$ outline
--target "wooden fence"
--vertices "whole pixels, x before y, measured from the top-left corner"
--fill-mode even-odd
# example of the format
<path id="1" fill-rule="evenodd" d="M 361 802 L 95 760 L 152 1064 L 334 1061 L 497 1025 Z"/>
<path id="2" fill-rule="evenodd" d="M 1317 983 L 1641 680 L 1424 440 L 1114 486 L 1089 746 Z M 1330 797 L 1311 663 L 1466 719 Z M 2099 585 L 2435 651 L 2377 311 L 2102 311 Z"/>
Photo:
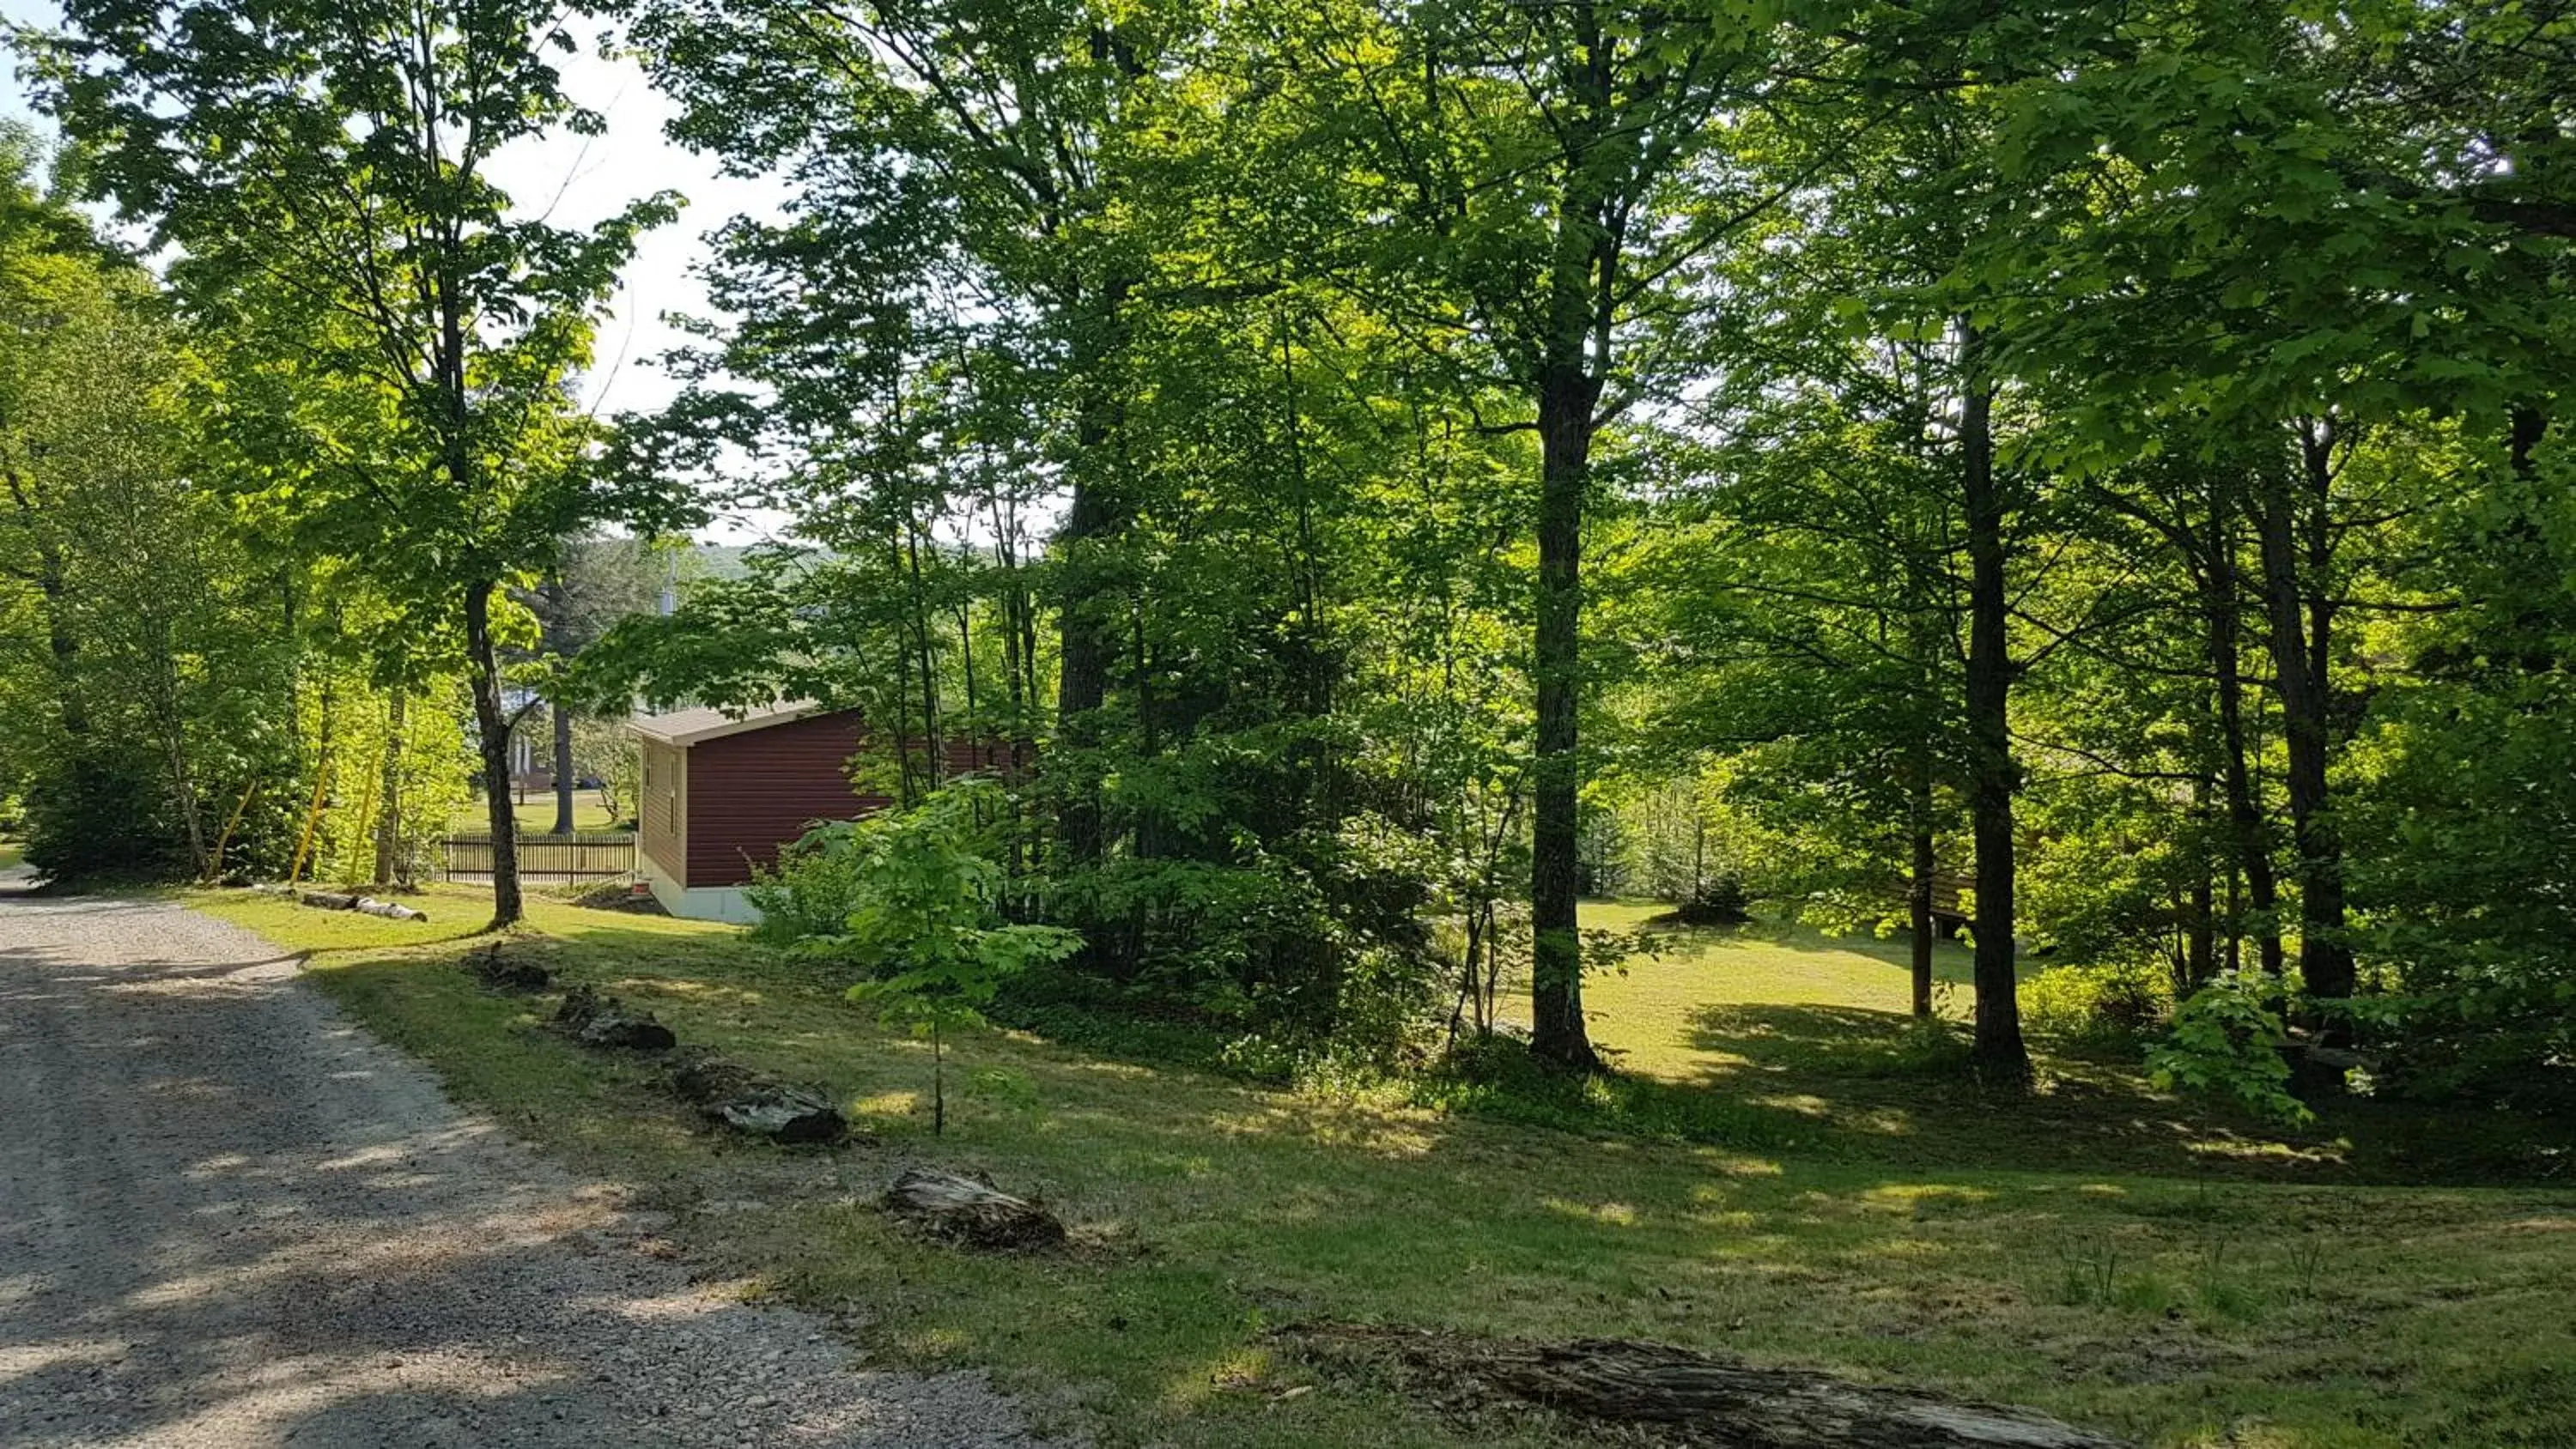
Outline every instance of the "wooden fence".
<path id="1" fill-rule="evenodd" d="M 568 836 L 522 834 L 515 842 L 520 873 L 523 881 L 563 883 L 631 877 L 637 866 L 635 835 L 627 832 L 581 832 Z M 480 882 L 490 880 L 493 858 L 493 840 L 489 834 L 457 834 L 442 839 L 442 878 L 452 881 Z"/>

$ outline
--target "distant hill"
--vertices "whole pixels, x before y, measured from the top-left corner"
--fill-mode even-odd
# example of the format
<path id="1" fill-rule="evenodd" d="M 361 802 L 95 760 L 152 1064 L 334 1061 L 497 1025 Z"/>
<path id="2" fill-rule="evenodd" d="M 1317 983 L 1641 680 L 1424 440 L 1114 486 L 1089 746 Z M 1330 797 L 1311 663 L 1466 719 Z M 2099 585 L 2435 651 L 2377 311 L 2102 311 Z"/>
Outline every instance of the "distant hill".
<path id="1" fill-rule="evenodd" d="M 700 566 L 702 577 L 730 580 L 748 577 L 747 557 L 757 545 L 734 545 L 699 543 L 693 545 L 693 552 Z"/>

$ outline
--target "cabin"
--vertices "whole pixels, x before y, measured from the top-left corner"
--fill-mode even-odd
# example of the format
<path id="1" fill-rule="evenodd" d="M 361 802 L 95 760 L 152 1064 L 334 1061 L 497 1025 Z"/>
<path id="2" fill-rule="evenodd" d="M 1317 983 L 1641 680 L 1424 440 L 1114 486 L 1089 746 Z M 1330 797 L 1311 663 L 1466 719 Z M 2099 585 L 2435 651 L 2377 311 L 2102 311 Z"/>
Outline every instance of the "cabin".
<path id="1" fill-rule="evenodd" d="M 774 866 L 780 851 L 820 821 L 854 819 L 894 803 L 884 796 L 861 794 L 851 783 L 848 764 L 864 742 L 864 725 L 856 710 L 829 710 L 806 701 L 735 713 L 705 707 L 633 718 L 628 726 L 640 744 L 641 771 L 636 864 L 657 901 L 674 916 L 749 923 L 758 916 L 744 893 L 756 870 Z M 1003 767 L 1006 747 L 950 743 L 945 766 L 950 775 Z"/>

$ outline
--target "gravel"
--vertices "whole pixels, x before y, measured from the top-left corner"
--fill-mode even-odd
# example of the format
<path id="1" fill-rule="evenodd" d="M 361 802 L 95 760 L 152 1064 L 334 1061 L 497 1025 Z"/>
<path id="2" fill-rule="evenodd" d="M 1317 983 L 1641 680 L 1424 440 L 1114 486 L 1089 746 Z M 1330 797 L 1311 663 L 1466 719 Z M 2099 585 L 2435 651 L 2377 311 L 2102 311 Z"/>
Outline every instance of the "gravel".
<path id="1" fill-rule="evenodd" d="M 255 935 L 165 904 L 20 896 L 0 886 L 0 1444 L 16 1449 L 286 1445 L 424 1449 L 796 1446 L 800 1449 L 1037 1445 L 1012 1405 L 971 1374 L 928 1377 L 863 1367 L 820 1320 L 689 1279 L 613 1186 L 578 1182 L 447 1102 L 419 1064 L 368 1037 L 297 980 L 297 963 Z"/>

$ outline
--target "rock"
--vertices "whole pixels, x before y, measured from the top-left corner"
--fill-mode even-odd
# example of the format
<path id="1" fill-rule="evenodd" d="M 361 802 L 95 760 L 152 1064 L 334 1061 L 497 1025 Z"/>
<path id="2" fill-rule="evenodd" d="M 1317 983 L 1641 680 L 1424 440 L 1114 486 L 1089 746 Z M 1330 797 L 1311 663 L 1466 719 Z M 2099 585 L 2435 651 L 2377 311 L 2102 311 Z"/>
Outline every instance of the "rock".
<path id="1" fill-rule="evenodd" d="M 1540 1343 L 1374 1326 L 1319 1325 L 1285 1331 L 1300 1346 L 1325 1356 L 1388 1369 L 1403 1388 L 1455 1411 L 1471 1413 L 1485 1402 L 1516 1399 L 1659 1445 L 1762 1445 L 1769 1449 L 2130 1449 L 2121 1443 L 2025 1410 L 1963 1403 L 1931 1394 L 1865 1385 L 1807 1370 L 1760 1368 L 1670 1345 L 1617 1339 Z"/>
<path id="2" fill-rule="evenodd" d="M 673 1034 L 648 1013 L 632 1012 L 614 998 L 601 995 L 586 987 L 577 987 L 568 993 L 553 1019 L 555 1026 L 582 1044 L 598 1048 L 649 1051 L 668 1050 L 677 1043 Z"/>
<path id="3" fill-rule="evenodd" d="M 735 1131 L 787 1144 L 829 1144 L 842 1140 L 848 1133 L 848 1122 L 825 1095 L 816 1090 L 781 1082 L 714 1054 L 699 1051 L 675 1064 L 665 1081 L 674 1093 L 697 1107 L 709 1121 Z"/>
<path id="4" fill-rule="evenodd" d="M 985 1183 L 947 1172 L 918 1168 L 905 1171 L 883 1196 L 882 1205 L 887 1212 L 934 1233 L 971 1246 L 993 1250 L 1035 1250 L 1061 1247 L 1066 1240 L 1066 1229 L 1056 1217 L 1039 1204 L 1005 1194 Z"/>

